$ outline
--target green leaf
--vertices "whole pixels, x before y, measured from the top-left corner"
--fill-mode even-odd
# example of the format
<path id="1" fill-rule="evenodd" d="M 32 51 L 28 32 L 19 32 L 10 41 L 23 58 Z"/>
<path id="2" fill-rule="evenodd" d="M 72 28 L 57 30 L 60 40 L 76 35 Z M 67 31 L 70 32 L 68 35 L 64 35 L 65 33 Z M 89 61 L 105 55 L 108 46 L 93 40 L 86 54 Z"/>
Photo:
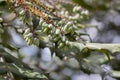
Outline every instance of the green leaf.
<path id="1" fill-rule="evenodd" d="M 6 80 L 8 79 L 2 78 L 0 78 L 0 80 Z"/>
<path id="2" fill-rule="evenodd" d="M 81 60 L 80 61 L 81 66 L 84 71 L 90 73 L 92 73 L 90 72 L 100 74 L 104 73 L 104 72 L 101 67 L 101 64 L 103 64 L 108 61 L 108 59 L 105 55 L 96 53 L 96 51 L 94 52 L 92 52 L 92 54 L 86 58 L 85 58 Z M 114 57 L 110 56 L 111 59 L 114 59 L 112 58 Z"/>
<path id="3" fill-rule="evenodd" d="M 74 2 L 82 6 L 83 7 L 88 9 L 89 10 L 93 10 L 95 9 L 86 3 L 85 2 L 84 0 L 73 0 Z"/>
<path id="4" fill-rule="evenodd" d="M 18 66 L 13 63 L 12 64 L 8 63 L 0 63 L 0 74 L 7 74 L 5 73 L 10 72 L 14 75 L 21 78 L 22 79 L 42 79 L 47 80 L 47 77 L 43 74 L 39 72 L 36 72 L 32 70 L 26 68 L 22 68 Z"/>
<path id="5" fill-rule="evenodd" d="M 6 1 L 4 0 L 0 0 L 0 2 Z"/>
<path id="6" fill-rule="evenodd" d="M 103 72 L 103 71 L 99 64 L 92 62 L 89 60 L 83 60 L 79 63 L 81 64 L 81 68 L 86 72 L 89 73 L 93 73 L 102 74 Z"/>
<path id="7" fill-rule="evenodd" d="M 90 49 L 92 51 L 96 51 L 104 53 L 108 58 L 110 61 L 110 51 L 111 53 L 120 52 L 120 44 L 108 44 L 94 43 L 88 43 L 84 44 L 75 42 L 69 42 L 70 46 L 76 47 L 77 48 L 81 51 L 85 49 L 86 48 Z"/>
<path id="8" fill-rule="evenodd" d="M 111 44 L 97 43 L 88 43 L 84 44 L 75 42 L 69 42 L 71 46 L 73 46 L 77 48 L 81 51 L 85 48 L 87 48 L 93 50 L 99 50 L 105 52 L 105 50 L 107 50 L 111 52 L 111 53 L 120 52 L 120 44 Z"/>
<path id="9" fill-rule="evenodd" d="M 110 76 L 118 78 L 120 78 L 120 71 L 117 71 L 113 70 L 111 71 L 110 72 Z"/>
<path id="10" fill-rule="evenodd" d="M 87 3 L 87 1 L 83 0 L 73 0 L 74 2 L 78 4 L 84 8 L 85 8 L 91 11 L 102 10 L 107 10 L 108 9 L 105 3 L 109 1 L 107 0 L 105 0 L 104 3 L 105 4 L 98 4 L 101 2 L 97 1 L 96 4 L 97 5 Z M 94 1 L 91 2 L 96 3 Z"/>

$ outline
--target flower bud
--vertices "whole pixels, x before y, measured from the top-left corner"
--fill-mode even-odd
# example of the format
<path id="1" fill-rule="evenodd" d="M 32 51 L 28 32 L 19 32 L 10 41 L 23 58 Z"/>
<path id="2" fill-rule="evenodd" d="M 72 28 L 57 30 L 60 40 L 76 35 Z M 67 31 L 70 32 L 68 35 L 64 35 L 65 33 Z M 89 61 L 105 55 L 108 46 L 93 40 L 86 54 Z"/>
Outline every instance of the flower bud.
<path id="1" fill-rule="evenodd" d="M 60 29 L 56 29 L 55 34 L 60 34 L 61 33 Z"/>
<path id="2" fill-rule="evenodd" d="M 30 33 L 30 28 L 27 28 L 24 33 L 24 35 L 26 35 Z"/>
<path id="3" fill-rule="evenodd" d="M 58 47 L 59 48 L 61 48 L 65 46 L 66 45 L 62 42 L 61 42 Z"/>
<path id="4" fill-rule="evenodd" d="M 33 43 L 37 46 L 39 46 L 39 39 L 38 38 L 34 38 Z"/>
<path id="5" fill-rule="evenodd" d="M 76 6 L 73 8 L 73 12 L 77 12 L 80 11 L 81 7 L 80 6 Z"/>
<path id="6" fill-rule="evenodd" d="M 43 32 L 47 33 L 49 30 L 49 28 L 47 27 L 45 28 L 44 28 Z"/>
<path id="7" fill-rule="evenodd" d="M 2 20 L 4 19 L 0 18 L 0 23 L 4 21 Z"/>
<path id="8" fill-rule="evenodd" d="M 20 11 L 19 15 L 24 15 L 25 13 L 25 11 L 23 10 L 21 11 Z"/>

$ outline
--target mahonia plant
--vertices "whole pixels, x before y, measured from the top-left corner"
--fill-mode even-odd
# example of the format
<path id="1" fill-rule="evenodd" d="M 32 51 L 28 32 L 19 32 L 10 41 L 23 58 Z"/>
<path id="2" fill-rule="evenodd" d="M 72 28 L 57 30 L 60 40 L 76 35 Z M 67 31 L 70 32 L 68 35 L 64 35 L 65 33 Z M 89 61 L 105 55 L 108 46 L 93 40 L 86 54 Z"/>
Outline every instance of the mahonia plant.
<path id="1" fill-rule="evenodd" d="M 84 41 L 85 40 L 80 37 L 84 34 L 79 31 L 79 30 L 83 28 L 85 28 L 86 27 L 82 24 L 81 23 L 83 20 L 88 18 L 88 12 L 89 11 L 85 10 L 76 4 L 73 4 L 69 2 L 67 2 L 56 0 L 56 2 L 51 2 L 48 0 L 44 1 L 40 0 L 7 0 L 8 5 L 9 4 L 12 11 L 17 14 L 26 26 L 26 27 L 23 34 L 24 38 L 28 43 L 29 45 L 34 44 L 38 46 L 40 45 L 40 40 L 44 41 L 43 35 L 44 37 L 46 34 L 53 46 L 57 48 L 69 47 L 69 42 L 72 41 L 80 41 L 80 40 Z M 64 4 L 67 4 L 71 6 L 71 8 L 70 10 L 65 7 Z"/>
<path id="2" fill-rule="evenodd" d="M 56 55 L 53 53 L 53 56 L 49 55 L 54 58 L 52 63 L 59 63 L 59 60 L 55 62 L 54 59 L 56 60 L 55 57 L 57 55 L 61 58 L 61 56 L 63 61 L 66 60 L 64 66 L 66 65 L 67 58 L 76 57 L 74 58 L 80 62 L 81 67 L 79 71 L 84 70 L 88 72 L 99 73 L 103 74 L 98 64 L 106 63 L 104 62 L 109 61 L 105 58 L 104 57 L 105 60 L 101 62 L 97 62 L 95 58 L 93 62 L 91 61 L 93 60 L 89 61 L 88 62 L 90 53 L 96 51 L 101 53 L 105 53 L 109 60 L 112 58 L 109 55 L 110 52 L 114 53 L 116 52 L 120 52 L 120 45 L 118 44 L 105 44 L 89 43 L 85 45 L 82 43 L 86 43 L 85 39 L 81 37 L 88 34 L 82 32 L 82 30 L 88 26 L 82 22 L 89 18 L 89 12 L 78 5 L 74 3 L 68 1 L 60 0 L 49 0 L 2 0 L 8 4 L 8 6 L 4 6 L 4 8 L 9 6 L 9 12 L 10 14 L 6 16 L 6 14 L 5 17 L 10 17 L 6 19 L 2 16 L 1 15 L 3 11 L 4 13 L 4 10 L 0 11 L 0 41 L 2 45 L 0 48 L 1 53 L 0 54 L 0 66 L 0 74 L 4 74 L 6 76 L 1 76 L 6 79 L 7 79 L 11 77 L 11 79 L 14 78 L 20 77 L 25 80 L 35 80 L 39 79 L 44 80 L 48 80 L 47 76 L 40 72 L 33 72 L 33 70 L 18 59 L 12 56 L 11 53 L 12 50 L 19 51 L 17 50 L 21 47 L 18 47 L 14 49 L 14 45 L 9 44 L 10 41 L 9 41 L 12 36 L 7 30 L 12 29 L 13 26 L 15 30 L 19 32 L 14 24 L 14 20 L 15 18 L 20 22 L 22 22 L 22 26 L 17 25 L 21 30 L 20 32 L 28 44 L 31 45 L 33 44 L 42 48 L 43 44 L 42 42 L 45 42 L 45 47 L 47 46 L 51 48 L 51 52 L 55 47 L 56 51 L 55 53 L 59 52 L 62 53 L 62 50 L 63 50 L 65 54 L 60 54 L 56 54 Z M 72 50 L 74 49 L 74 52 L 71 51 L 68 55 L 67 52 L 63 49 L 68 49 L 68 48 Z M 98 63 L 94 65 L 94 61 Z M 77 52 L 78 49 L 81 52 Z M 95 57 L 98 58 L 94 55 L 91 56 Z M 59 74 L 60 74 L 58 70 L 56 70 Z M 100 60 L 97 61 L 101 61 L 101 57 L 103 59 L 101 56 Z M 9 49 L 7 51 L 6 47 L 7 48 Z M 88 57 L 88 61 L 87 59 L 86 57 Z M 56 48 L 60 48 L 58 49 L 56 49 Z M 19 53 L 18 56 L 19 58 Z M 73 62 L 72 63 L 74 66 Z M 64 79 L 59 79 L 62 80 Z M 71 48 L 72 45 L 72 49 Z"/>

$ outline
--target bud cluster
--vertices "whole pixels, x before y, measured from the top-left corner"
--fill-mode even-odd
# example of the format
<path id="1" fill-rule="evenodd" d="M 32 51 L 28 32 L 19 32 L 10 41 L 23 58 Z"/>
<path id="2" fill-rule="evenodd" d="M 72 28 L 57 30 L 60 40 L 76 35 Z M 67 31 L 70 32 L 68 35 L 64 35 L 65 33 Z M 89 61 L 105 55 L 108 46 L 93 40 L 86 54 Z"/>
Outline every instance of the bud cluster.
<path id="1" fill-rule="evenodd" d="M 79 30 L 85 27 L 84 25 L 80 24 L 83 20 L 88 18 L 88 12 L 87 10 L 83 10 L 80 6 L 74 6 L 72 9 L 72 16 L 71 13 L 69 11 L 65 10 L 66 9 L 62 6 L 63 9 L 61 9 L 62 11 L 60 12 L 56 10 L 56 12 L 54 11 L 53 13 L 48 10 L 45 11 L 48 13 L 42 12 L 40 12 L 44 10 L 38 10 L 38 7 L 35 7 L 35 4 L 34 7 L 28 5 L 28 9 L 32 9 L 30 10 L 24 10 L 24 9 L 20 11 L 19 15 L 21 15 L 20 17 L 23 21 L 25 23 L 32 25 L 32 28 L 28 27 L 24 30 L 24 35 L 23 33 L 24 38 L 28 43 L 29 45 L 34 44 L 38 46 L 39 44 L 40 46 L 40 42 L 41 38 L 40 40 L 41 35 L 45 34 L 46 35 L 48 36 L 50 42 L 54 43 L 54 46 L 58 48 L 62 48 L 68 46 L 69 46 L 69 41 L 79 41 L 81 35 Z M 36 23 L 33 18 L 33 16 L 37 16 L 35 17 L 34 18 L 38 19 L 37 18 L 39 17 L 39 19 Z M 43 17 L 45 16 L 41 13 L 43 13 L 48 16 L 47 17 Z M 44 7 L 46 5 L 41 4 L 44 9 Z M 53 15 L 57 15 L 57 17 L 55 16 Z M 58 16 L 60 16 L 59 18 L 58 20 Z M 31 4 L 33 3 L 31 2 L 30 2 Z M 38 12 L 39 14 L 39 15 L 37 14 Z M 38 25 L 35 25 L 36 24 Z"/>

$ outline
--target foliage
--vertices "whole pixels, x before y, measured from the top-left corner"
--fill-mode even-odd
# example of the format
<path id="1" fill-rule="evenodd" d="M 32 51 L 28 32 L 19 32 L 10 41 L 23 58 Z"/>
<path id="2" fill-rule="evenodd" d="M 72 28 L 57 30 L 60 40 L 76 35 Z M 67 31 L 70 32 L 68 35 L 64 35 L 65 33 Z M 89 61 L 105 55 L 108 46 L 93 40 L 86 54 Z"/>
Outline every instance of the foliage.
<path id="1" fill-rule="evenodd" d="M 112 77 L 120 78 L 119 71 L 117 70 L 109 70 L 105 69 L 104 71 L 101 67 L 104 63 L 109 63 L 113 60 L 115 60 L 115 57 L 113 56 L 116 52 L 120 52 L 120 44 L 110 44 L 104 43 L 106 44 L 98 43 L 92 43 L 92 41 L 90 37 L 85 31 L 86 28 L 90 28 L 92 27 L 96 28 L 96 26 L 88 24 L 86 24 L 87 22 L 85 21 L 89 20 L 90 16 L 89 12 L 101 11 L 105 11 L 112 7 L 108 6 L 111 2 L 108 0 L 102 1 L 91 0 L 94 2 L 99 5 L 96 5 L 86 0 L 74 0 L 73 1 L 56 0 L 56 2 L 49 0 L 44 1 L 34 0 L 4 0 L 0 1 L 0 3 L 0 79 L 11 80 L 49 80 L 71 80 L 69 79 L 75 80 L 74 77 L 77 73 L 79 75 L 84 73 L 91 74 L 95 73 L 96 74 L 100 74 L 103 78 L 106 73 Z M 38 52 L 37 57 L 35 61 L 34 68 L 34 70 L 28 66 L 32 65 L 30 63 L 26 64 L 20 61 L 24 59 L 24 57 L 20 52 L 21 48 L 28 46 L 32 46 L 30 45 L 35 45 L 40 50 L 41 54 L 41 59 Z M 22 38 L 22 45 L 17 39 L 20 37 L 21 40 Z M 14 56 L 10 54 L 15 53 L 17 54 L 17 58 Z M 85 40 L 84 36 L 89 38 L 89 40 Z M 44 59 L 43 56 L 47 58 L 48 58 L 48 60 Z M 49 50 L 48 48 L 44 47 L 49 47 Z"/>

